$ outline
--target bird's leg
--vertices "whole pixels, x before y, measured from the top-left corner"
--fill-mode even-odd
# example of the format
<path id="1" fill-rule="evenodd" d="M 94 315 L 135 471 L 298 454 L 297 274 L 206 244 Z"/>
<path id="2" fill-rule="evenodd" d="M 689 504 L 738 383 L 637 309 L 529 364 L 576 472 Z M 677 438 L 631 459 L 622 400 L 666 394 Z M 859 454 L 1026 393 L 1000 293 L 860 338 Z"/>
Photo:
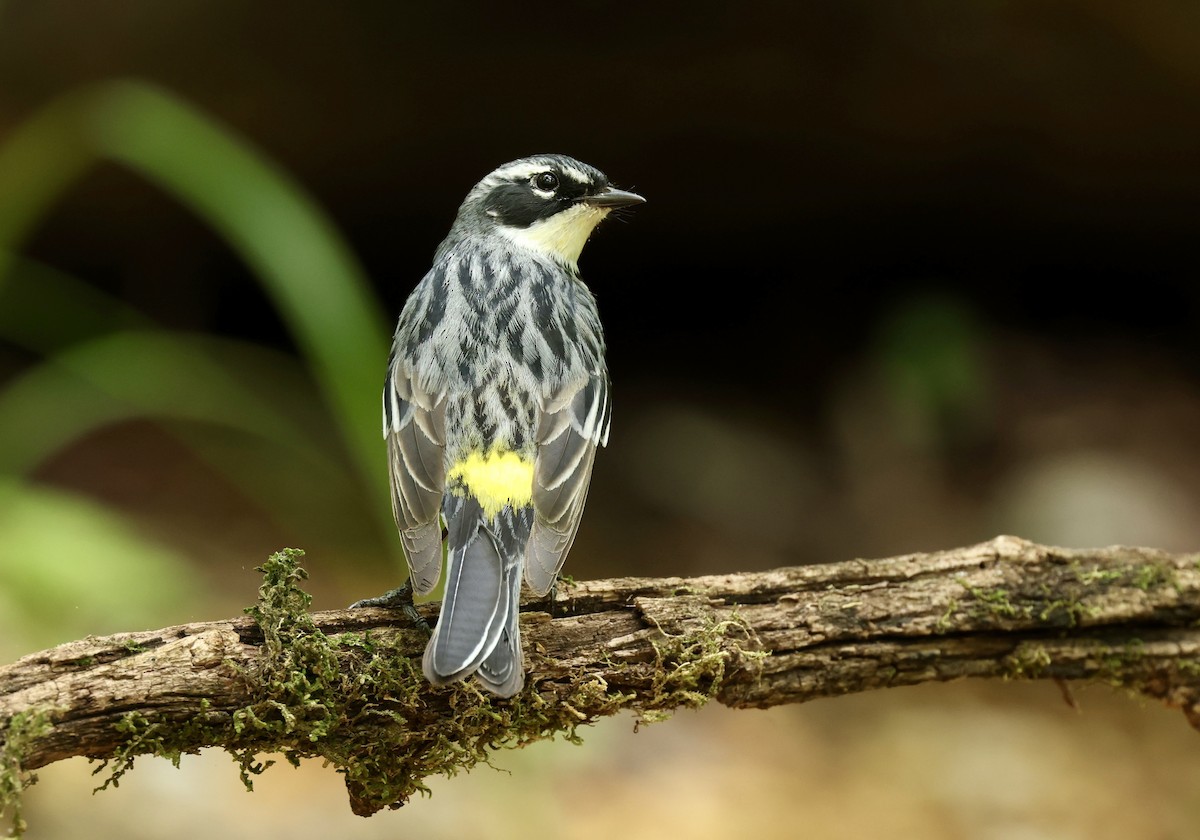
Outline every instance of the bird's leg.
<path id="1" fill-rule="evenodd" d="M 354 609 L 366 607 L 379 607 L 387 609 L 399 609 L 409 620 L 414 626 L 427 632 L 433 632 L 427 620 L 417 611 L 414 601 L 411 580 L 407 580 L 403 585 L 389 591 L 378 597 L 359 600 L 350 605 L 349 609 Z"/>
<path id="2" fill-rule="evenodd" d="M 559 576 L 555 576 L 546 597 L 547 601 L 547 613 L 553 618 L 556 613 L 556 608 L 555 610 L 558 589 L 560 580 Z"/>

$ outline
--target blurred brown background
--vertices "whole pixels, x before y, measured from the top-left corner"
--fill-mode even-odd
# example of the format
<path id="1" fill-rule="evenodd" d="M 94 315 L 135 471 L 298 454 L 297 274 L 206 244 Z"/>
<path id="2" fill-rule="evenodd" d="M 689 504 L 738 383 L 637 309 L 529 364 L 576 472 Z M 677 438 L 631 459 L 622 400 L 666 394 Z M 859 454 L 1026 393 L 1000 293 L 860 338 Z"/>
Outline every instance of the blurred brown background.
<path id="1" fill-rule="evenodd" d="M 604 224 L 580 261 L 606 322 L 616 403 L 611 445 L 598 459 L 588 513 L 566 571 L 577 577 L 724 572 L 943 548 L 1005 533 L 1072 546 L 1126 542 L 1194 552 L 1200 545 L 1200 289 L 1194 264 L 1200 177 L 1200 6 L 1091 0 L 687 4 L 253 3 L 218 0 L 0 1 L 0 144 L 48 103 L 93 81 L 144 79 L 219 122 L 295 179 L 329 216 L 368 276 L 380 329 L 388 328 L 472 184 L 502 161 L 545 150 L 577 155 L 650 199 L 624 222 Z M 1200 742 L 1179 715 L 1097 688 L 1080 690 L 1081 715 L 1068 710 L 1053 686 L 990 684 L 929 686 L 756 713 L 710 709 L 632 734 L 628 719 L 597 725 L 580 748 L 556 743 L 496 756 L 502 772 L 434 781 L 434 796 L 364 822 L 350 815 L 332 769 L 271 770 L 248 797 L 219 753 L 185 760 L 181 771 L 146 759 L 119 789 L 92 797 L 85 763 L 48 768 L 29 796 L 30 838 L 206 836 L 679 836 L 1014 838 L 1190 838 L 1200 833 Z M 364 512 L 386 487 L 354 477 L 293 324 L 224 236 L 182 202 L 126 166 L 89 166 L 20 240 L 12 288 L 0 287 L 0 390 L 102 335 L 35 307 L 39 277 L 70 277 L 76 302 L 90 294 L 160 332 L 232 341 L 235 361 L 212 356 L 248 388 L 331 444 L 332 481 L 237 429 L 138 415 L 96 419 L 15 473 L 0 520 L 0 651 L 5 659 L 79 635 L 229 616 L 253 599 L 256 564 L 284 544 L 306 548 L 317 608 L 340 606 L 399 581 L 395 537 Z M 11 450 L 47 420 L 4 426 Z M 67 511 L 88 519 L 87 529 L 55 528 Z M 47 404 L 83 417 L 69 393 Z M 132 355 L 122 367 L 136 380 L 146 359 Z"/>

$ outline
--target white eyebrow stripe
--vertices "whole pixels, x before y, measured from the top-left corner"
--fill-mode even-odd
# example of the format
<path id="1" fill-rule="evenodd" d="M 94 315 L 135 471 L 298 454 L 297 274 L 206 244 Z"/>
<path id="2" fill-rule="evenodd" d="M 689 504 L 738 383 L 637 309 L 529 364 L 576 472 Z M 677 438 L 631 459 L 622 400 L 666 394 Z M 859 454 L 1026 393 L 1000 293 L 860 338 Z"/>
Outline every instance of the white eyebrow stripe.
<path id="1" fill-rule="evenodd" d="M 509 180 L 524 180 L 542 172 L 558 170 L 565 176 L 582 185 L 591 185 L 595 182 L 588 173 L 574 166 L 547 162 L 531 162 L 518 164 L 500 169 L 493 173 L 493 177 L 498 181 Z"/>
<path id="2" fill-rule="evenodd" d="M 530 164 L 527 163 L 508 167 L 498 170 L 494 173 L 494 177 L 498 180 L 517 180 L 531 177 L 550 168 L 547 164 L 534 163 Z"/>
<path id="3" fill-rule="evenodd" d="M 567 165 L 562 167 L 562 172 L 577 182 L 583 184 L 589 185 L 593 183 L 592 178 L 587 174 L 581 170 L 572 166 Z"/>

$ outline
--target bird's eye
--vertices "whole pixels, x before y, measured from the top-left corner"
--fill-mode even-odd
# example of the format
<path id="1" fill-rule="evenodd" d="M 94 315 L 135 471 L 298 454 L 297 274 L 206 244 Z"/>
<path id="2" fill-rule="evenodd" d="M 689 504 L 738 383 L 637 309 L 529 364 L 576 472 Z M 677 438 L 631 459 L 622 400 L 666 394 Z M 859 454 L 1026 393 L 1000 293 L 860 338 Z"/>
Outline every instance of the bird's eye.
<path id="1" fill-rule="evenodd" d="M 536 189 L 546 192 L 553 192 L 559 187 L 559 181 L 557 176 L 552 172 L 543 172 L 534 177 L 533 184 Z"/>

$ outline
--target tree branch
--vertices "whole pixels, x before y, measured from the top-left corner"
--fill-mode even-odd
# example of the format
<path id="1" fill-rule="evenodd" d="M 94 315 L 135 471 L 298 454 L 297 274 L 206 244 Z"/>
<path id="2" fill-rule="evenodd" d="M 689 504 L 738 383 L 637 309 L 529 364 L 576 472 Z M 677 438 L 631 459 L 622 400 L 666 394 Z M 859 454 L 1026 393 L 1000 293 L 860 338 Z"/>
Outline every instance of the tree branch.
<path id="1" fill-rule="evenodd" d="M 421 680 L 419 664 L 425 636 L 392 611 L 371 608 L 308 614 L 295 552 L 275 554 L 266 567 L 260 602 L 249 617 L 81 640 L 25 657 L 0 671 L 0 796 L 15 775 L 73 755 L 101 759 L 115 782 L 139 754 L 179 755 L 218 745 L 236 756 L 246 780 L 263 769 L 255 756 L 274 751 L 291 761 L 322 755 L 344 774 L 356 814 L 399 806 L 429 775 L 472 766 L 499 744 L 518 745 L 559 734 L 575 738 L 575 727 L 628 708 L 647 720 L 713 699 L 734 708 L 763 707 L 892 686 L 974 677 L 1107 681 L 1168 702 L 1200 728 L 1200 555 L 1173 555 L 1142 547 L 1068 551 L 1001 536 L 978 546 L 926 554 L 686 579 L 623 578 L 561 585 L 551 616 L 546 602 L 528 603 L 522 621 L 529 675 L 525 692 L 510 701 L 495 700 L 467 683 L 435 690 Z"/>

